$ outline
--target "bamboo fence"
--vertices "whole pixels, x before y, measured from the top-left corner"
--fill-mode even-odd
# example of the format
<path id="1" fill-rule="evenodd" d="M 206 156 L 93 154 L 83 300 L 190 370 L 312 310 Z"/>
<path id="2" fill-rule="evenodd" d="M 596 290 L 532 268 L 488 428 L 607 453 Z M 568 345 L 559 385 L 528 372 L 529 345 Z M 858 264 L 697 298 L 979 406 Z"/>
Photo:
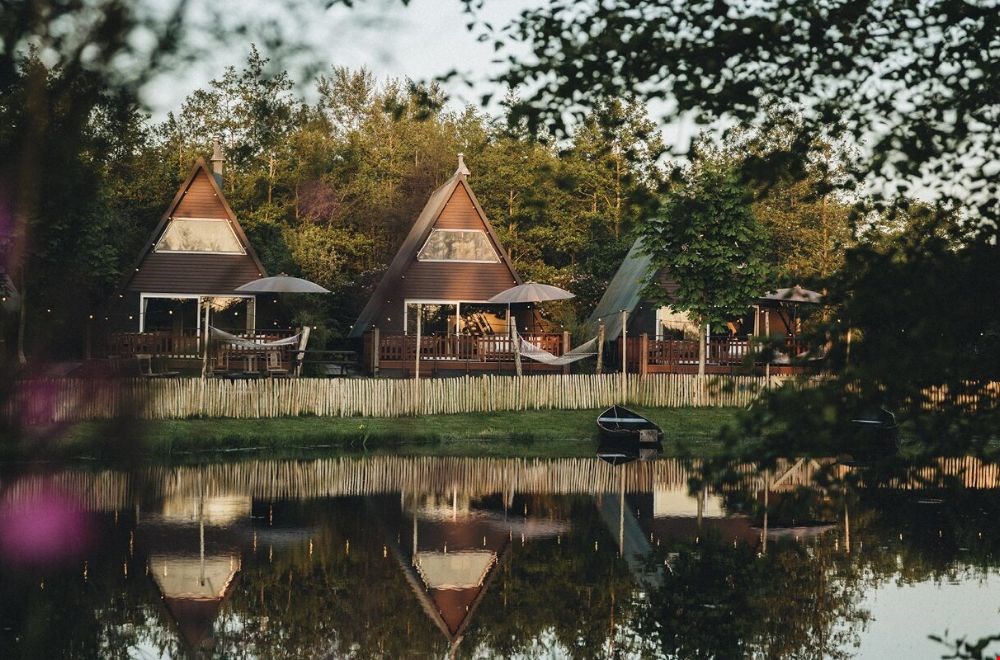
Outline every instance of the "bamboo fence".
<path id="1" fill-rule="evenodd" d="M 788 377 L 728 376 L 609 374 L 605 375 L 538 375 L 524 377 L 490 375 L 429 379 L 275 379 L 234 381 L 190 378 L 178 379 L 128 379 L 105 381 L 64 379 L 24 381 L 0 411 L 6 417 L 29 425 L 131 417 L 153 420 L 196 418 L 235 418 L 252 419 L 296 416 L 385 417 L 503 411 L 599 409 L 617 404 L 659 407 L 746 407 L 767 387 L 780 387 Z"/>
<path id="2" fill-rule="evenodd" d="M 137 510 L 142 504 L 206 497 L 249 497 L 257 501 L 302 500 L 318 498 L 375 496 L 401 493 L 410 496 L 459 494 L 470 499 L 499 495 L 511 503 L 515 494 L 595 496 L 624 489 L 633 494 L 686 490 L 699 465 L 670 458 L 615 467 L 596 459 L 525 459 L 375 456 L 362 458 L 336 458 L 307 461 L 258 460 L 200 466 L 153 466 L 136 472 L 68 470 L 52 474 L 37 474 L 0 478 L 4 507 L 30 501 L 56 491 L 84 510 L 101 511 Z M 1000 466 L 971 457 L 939 458 L 934 465 L 914 469 L 883 487 L 917 491 L 953 478 L 969 489 L 1000 489 Z M 814 486 L 817 472 L 828 461 L 821 459 L 781 460 L 773 471 L 761 472 L 752 464 L 739 465 L 741 477 L 735 487 L 752 492 L 768 487 L 772 492 Z M 842 479 L 853 468 L 835 465 L 834 471 Z"/>

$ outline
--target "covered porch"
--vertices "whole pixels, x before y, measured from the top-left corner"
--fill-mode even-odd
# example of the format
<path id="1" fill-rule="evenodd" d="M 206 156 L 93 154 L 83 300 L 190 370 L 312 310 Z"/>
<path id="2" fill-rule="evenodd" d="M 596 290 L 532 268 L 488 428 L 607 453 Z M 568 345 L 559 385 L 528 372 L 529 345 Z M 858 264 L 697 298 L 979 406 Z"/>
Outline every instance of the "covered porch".
<path id="1" fill-rule="evenodd" d="M 301 334 L 302 330 L 277 327 L 257 328 L 258 301 L 254 295 L 224 295 L 139 293 L 137 313 L 129 316 L 138 326 L 137 331 L 112 332 L 107 338 L 104 352 L 115 372 L 125 375 L 162 376 L 200 373 L 205 357 L 205 345 L 207 341 L 208 372 L 212 375 L 249 377 L 268 375 L 286 375 L 295 371 L 297 353 L 301 348 L 297 342 L 274 344 Z"/>
<path id="2" fill-rule="evenodd" d="M 526 304 L 509 305 L 477 301 L 406 299 L 404 307 L 403 334 L 383 333 L 377 326 L 364 335 L 363 366 L 371 375 L 411 377 L 422 376 L 495 373 L 496 374 L 516 374 L 517 354 L 512 336 L 514 323 L 523 339 L 558 357 L 570 349 L 569 332 L 548 332 L 547 324 L 538 316 L 534 305 Z M 561 373 L 565 367 L 539 363 L 524 358 L 522 365 L 522 373 Z"/>

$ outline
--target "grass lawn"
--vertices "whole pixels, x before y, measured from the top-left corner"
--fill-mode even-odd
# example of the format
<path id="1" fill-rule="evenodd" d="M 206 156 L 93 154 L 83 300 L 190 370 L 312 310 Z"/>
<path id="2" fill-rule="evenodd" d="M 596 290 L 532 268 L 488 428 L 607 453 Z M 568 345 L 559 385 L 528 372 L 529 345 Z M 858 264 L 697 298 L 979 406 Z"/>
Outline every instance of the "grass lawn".
<path id="1" fill-rule="evenodd" d="M 597 438 L 595 420 L 598 410 L 540 411 L 426 416 L 407 418 L 331 418 L 309 417 L 253 420 L 224 419 L 133 422 L 126 427 L 94 423 L 79 424 L 63 432 L 47 451 L 63 457 L 113 458 L 124 453 L 179 457 L 210 452 L 258 451 L 271 454 L 298 455 L 360 452 L 414 455 L 540 457 L 593 457 Z M 689 454 L 702 457 L 717 452 L 720 445 L 713 439 L 720 428 L 736 418 L 738 408 L 639 408 L 639 412 L 660 424 L 665 433 L 664 455 Z"/>

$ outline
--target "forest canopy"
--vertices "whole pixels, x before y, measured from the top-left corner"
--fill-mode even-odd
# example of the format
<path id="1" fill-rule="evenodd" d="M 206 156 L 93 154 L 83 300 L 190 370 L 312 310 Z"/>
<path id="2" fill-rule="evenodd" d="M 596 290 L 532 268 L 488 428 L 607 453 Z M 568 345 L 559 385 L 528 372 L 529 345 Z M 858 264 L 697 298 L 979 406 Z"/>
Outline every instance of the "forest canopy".
<path id="1" fill-rule="evenodd" d="M 573 304 L 556 309 L 554 321 L 572 330 L 592 309 L 643 225 L 656 212 L 666 190 L 686 185 L 676 166 L 664 158 L 664 141 L 642 102 L 626 97 L 602 100 L 566 135 L 558 137 L 532 132 L 511 113 L 520 101 L 510 90 L 496 117 L 472 106 L 453 108 L 440 88 L 408 80 L 378 79 L 371 71 L 332 67 L 307 86 L 297 82 L 251 46 L 247 61 L 177 102 L 177 109 L 155 122 L 130 97 L 96 92 L 96 106 L 81 128 L 83 147 L 79 154 L 66 154 L 59 196 L 40 200 L 29 257 L 22 276 L 33 296 L 27 308 L 37 347 L 91 317 L 114 318 L 114 290 L 197 157 L 209 158 L 215 138 L 226 148 L 223 190 L 269 273 L 285 272 L 314 280 L 334 293 L 322 301 L 290 301 L 296 321 L 316 326 L 320 339 L 345 335 L 432 190 L 453 173 L 460 152 L 472 170 L 472 186 L 522 277 L 565 287 L 578 295 Z M 755 215 L 774 228 L 775 244 L 762 247 L 787 282 L 812 274 L 800 264 L 815 262 L 806 250 L 785 248 L 805 226 L 815 225 L 815 189 L 798 185 L 801 210 L 785 204 L 780 218 L 765 201 L 794 193 L 789 187 L 747 193 L 759 202 Z M 20 70 L 22 82 L 42 75 L 56 86 L 64 72 L 33 60 Z M 818 250 L 842 253 L 847 211 L 838 214 L 840 230 Z M 97 195 L 73 195 L 78 186 L 93 187 Z M 73 291 L 57 284 L 71 278 L 81 286 Z M 734 143 L 721 149 L 742 152 L 745 146 Z M 830 207 L 847 208 L 833 199 Z"/>

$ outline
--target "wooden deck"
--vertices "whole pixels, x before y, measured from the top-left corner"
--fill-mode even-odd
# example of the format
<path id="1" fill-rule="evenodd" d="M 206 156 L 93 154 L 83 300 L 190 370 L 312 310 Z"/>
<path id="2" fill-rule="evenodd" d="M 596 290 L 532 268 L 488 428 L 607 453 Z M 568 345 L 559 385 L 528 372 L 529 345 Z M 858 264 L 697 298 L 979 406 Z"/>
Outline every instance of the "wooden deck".
<path id="1" fill-rule="evenodd" d="M 482 336 L 436 336 L 420 337 L 420 377 L 473 374 L 515 374 L 516 370 L 513 342 L 503 334 Z M 369 374 L 411 377 L 415 374 L 417 355 L 416 337 L 395 335 L 382 336 L 377 333 L 367 333 L 365 337 L 363 357 L 365 367 Z M 525 336 L 525 340 L 557 356 L 568 350 L 569 341 L 565 333 L 545 333 Z M 564 366 L 548 365 L 524 358 L 522 364 L 522 374 L 550 374 L 565 372 Z"/>
<path id="2" fill-rule="evenodd" d="M 713 339 L 707 343 L 705 373 L 711 375 L 761 375 L 768 371 L 773 375 L 794 375 L 814 371 L 815 367 L 804 360 L 798 360 L 788 356 L 802 356 L 807 348 L 801 341 L 787 341 L 784 351 L 774 357 L 769 365 L 764 362 L 751 338 L 738 339 Z M 699 341 L 683 340 L 657 340 L 641 335 L 626 339 L 626 362 L 629 373 L 650 374 L 664 373 L 673 374 L 698 374 Z M 620 340 L 617 349 L 617 365 L 621 364 Z"/>
<path id="3" fill-rule="evenodd" d="M 195 329 L 187 328 L 182 330 L 114 333 L 107 338 L 106 355 L 116 371 L 124 375 L 154 376 L 168 373 L 200 371 L 203 359 L 202 346 L 204 339 Z M 214 339 L 209 342 L 209 367 L 213 375 L 288 375 L 293 371 L 296 346 L 264 346 L 262 342 L 269 342 L 294 336 L 296 330 L 262 330 L 237 334 L 238 338 L 253 342 L 261 342 L 261 347 L 232 345 Z"/>

